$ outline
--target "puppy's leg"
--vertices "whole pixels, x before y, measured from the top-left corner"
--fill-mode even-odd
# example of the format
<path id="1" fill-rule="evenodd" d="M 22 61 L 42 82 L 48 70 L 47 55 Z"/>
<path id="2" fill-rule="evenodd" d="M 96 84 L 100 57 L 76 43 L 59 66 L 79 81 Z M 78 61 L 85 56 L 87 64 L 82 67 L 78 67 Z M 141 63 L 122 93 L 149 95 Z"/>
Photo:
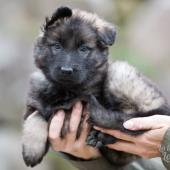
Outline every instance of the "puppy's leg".
<path id="1" fill-rule="evenodd" d="M 162 109 L 159 108 L 159 109 L 152 110 L 144 113 L 142 112 L 137 112 L 129 114 L 124 113 L 120 111 L 114 111 L 104 108 L 97 100 L 93 95 L 89 103 L 89 111 L 90 113 L 88 121 L 90 124 L 105 128 L 114 129 L 116 129 L 133 135 L 138 134 L 140 134 L 140 131 L 131 131 L 124 128 L 123 125 L 124 122 L 132 118 L 138 117 L 142 117 L 155 115 L 155 113 L 161 114 L 162 113 Z"/>
<path id="2" fill-rule="evenodd" d="M 43 157 L 46 153 L 48 149 L 47 136 L 48 138 L 48 125 L 47 123 L 42 117 L 39 113 L 40 112 L 36 111 L 28 117 L 24 122 L 23 132 L 22 143 L 23 148 L 22 149 L 23 158 L 27 166 L 31 166 L 32 167 L 39 163 L 42 159 Z"/>
<path id="3" fill-rule="evenodd" d="M 100 127 L 112 129 L 116 129 L 124 132 L 131 135 L 136 135 L 141 134 L 146 131 L 142 130 L 138 131 L 134 131 L 128 130 L 123 127 L 123 123 L 127 120 L 131 118 L 143 116 L 145 114 L 141 113 L 127 114 L 122 112 L 109 110 L 103 107 L 97 100 L 94 96 L 91 96 L 91 98 L 89 104 L 89 111 L 90 113 L 88 121 L 91 125 L 95 125 Z M 100 147 L 107 144 L 114 143 L 118 140 L 117 139 L 109 135 L 104 134 L 100 132 L 95 131 L 95 133 L 92 131 L 87 139 L 87 143 L 90 145 L 97 147 Z M 152 115 L 155 114 L 155 111 L 151 112 L 148 112 L 148 115 Z"/>
<path id="4" fill-rule="evenodd" d="M 114 111 L 109 110 L 103 107 L 97 100 L 95 96 L 91 96 L 89 103 L 89 111 L 90 113 L 88 121 L 90 124 L 106 128 L 116 129 L 120 129 L 124 121 L 128 119 L 129 115 L 126 114 L 122 112 Z"/>
<path id="5" fill-rule="evenodd" d="M 129 114 L 124 113 L 119 111 L 114 111 L 104 108 L 97 100 L 94 96 L 92 96 L 89 103 L 89 111 L 90 113 L 88 122 L 93 125 L 94 125 L 105 128 L 112 129 L 116 129 L 121 131 L 130 135 L 138 135 L 143 133 L 147 131 L 146 130 L 132 131 L 124 128 L 123 123 L 128 120 L 132 118 L 139 117 L 143 117 L 155 115 L 155 113 L 162 115 L 166 114 L 166 112 L 169 116 L 169 111 L 164 107 L 152 110 L 145 112 L 137 112 Z M 91 140 L 87 142 L 90 143 L 96 139 L 95 143 L 110 144 L 113 140 L 113 143 L 117 141 L 116 140 L 110 137 L 103 135 L 100 134 L 100 135 L 101 136 L 96 138 L 99 134 L 98 135 L 94 135 L 96 136 L 92 138 L 92 134 L 90 139 Z M 96 144 L 92 145 L 95 146 L 96 146 Z"/>

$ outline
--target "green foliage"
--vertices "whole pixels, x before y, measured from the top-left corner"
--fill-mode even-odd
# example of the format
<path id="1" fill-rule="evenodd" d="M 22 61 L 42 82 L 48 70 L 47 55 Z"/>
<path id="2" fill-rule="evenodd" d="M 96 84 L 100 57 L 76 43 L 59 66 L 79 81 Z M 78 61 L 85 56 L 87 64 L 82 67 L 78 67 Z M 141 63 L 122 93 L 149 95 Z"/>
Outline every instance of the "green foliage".
<path id="1" fill-rule="evenodd" d="M 111 48 L 110 51 L 110 57 L 114 60 L 121 60 L 126 61 L 134 66 L 146 75 L 151 76 L 149 77 L 153 77 L 156 73 L 155 70 L 157 69 L 152 65 L 154 64 L 150 63 L 144 59 L 143 58 L 143 57 L 138 54 L 137 54 L 132 50 L 129 48 L 125 46 L 118 45 L 116 46 Z"/>
<path id="2" fill-rule="evenodd" d="M 47 157 L 48 155 L 48 158 L 53 166 L 51 167 L 57 167 L 57 170 L 78 170 L 72 166 L 70 162 L 69 164 L 69 161 L 66 160 L 59 155 L 59 153 L 55 152 L 48 152 Z"/>

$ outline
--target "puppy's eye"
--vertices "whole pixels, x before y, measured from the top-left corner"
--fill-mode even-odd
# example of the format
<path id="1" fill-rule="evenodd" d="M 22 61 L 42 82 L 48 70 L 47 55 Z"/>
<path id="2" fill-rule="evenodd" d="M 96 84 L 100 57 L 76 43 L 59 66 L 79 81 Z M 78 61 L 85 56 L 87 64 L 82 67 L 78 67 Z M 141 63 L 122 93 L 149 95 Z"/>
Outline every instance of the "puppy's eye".
<path id="1" fill-rule="evenodd" d="M 82 52 L 84 52 L 85 53 L 90 51 L 91 49 L 91 48 L 85 45 L 83 45 L 79 47 L 79 51 Z"/>

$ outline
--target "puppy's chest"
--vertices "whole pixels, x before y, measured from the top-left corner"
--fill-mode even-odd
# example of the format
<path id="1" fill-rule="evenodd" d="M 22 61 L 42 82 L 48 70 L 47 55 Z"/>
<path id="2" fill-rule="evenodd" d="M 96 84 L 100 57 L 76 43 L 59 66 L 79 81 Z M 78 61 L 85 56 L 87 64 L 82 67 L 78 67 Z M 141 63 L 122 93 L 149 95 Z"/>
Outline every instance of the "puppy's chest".
<path id="1" fill-rule="evenodd" d="M 89 99 L 90 95 L 94 95 L 95 96 L 100 100 L 101 98 L 99 89 L 91 89 L 85 90 L 76 88 L 73 90 L 60 89 L 56 88 L 52 87 L 54 88 L 50 88 L 43 91 L 39 94 L 39 101 L 42 107 L 42 111 L 41 112 L 46 119 L 48 120 L 52 115 L 52 114 L 56 113 L 57 110 L 62 109 L 66 111 L 68 110 L 69 111 L 76 102 L 77 101 L 81 101 L 84 103 L 82 104 L 87 104 Z"/>
<path id="2" fill-rule="evenodd" d="M 60 109 L 69 110 L 71 107 L 72 101 L 77 98 L 77 95 L 75 94 L 64 91 L 60 91 L 53 89 L 51 89 L 45 92 L 42 92 L 39 97 L 39 101 L 40 101 L 42 108 L 42 113 L 46 119 L 49 119 L 51 115 L 55 113 L 56 111 Z"/>

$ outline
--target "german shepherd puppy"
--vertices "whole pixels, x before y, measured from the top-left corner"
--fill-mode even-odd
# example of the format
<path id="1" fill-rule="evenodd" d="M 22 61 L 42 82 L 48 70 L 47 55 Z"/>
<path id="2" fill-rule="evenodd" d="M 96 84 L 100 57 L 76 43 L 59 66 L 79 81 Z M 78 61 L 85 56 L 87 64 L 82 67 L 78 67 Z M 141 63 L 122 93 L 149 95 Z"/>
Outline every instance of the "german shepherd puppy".
<path id="1" fill-rule="evenodd" d="M 23 157 L 27 166 L 34 166 L 40 162 L 48 150 L 48 122 L 56 111 L 60 109 L 68 110 L 71 109 L 76 100 L 80 100 L 88 105 L 89 113 L 89 121 L 91 124 L 106 128 L 117 129 L 129 134 L 134 135 L 142 133 L 143 131 L 132 132 L 123 128 L 123 123 L 127 120 L 134 117 L 149 116 L 155 114 L 159 114 L 170 115 L 170 110 L 166 101 L 159 90 L 152 83 L 126 62 L 116 61 L 118 62 L 112 62 L 108 60 L 108 47 L 114 43 L 116 34 L 115 27 L 108 22 L 104 21 L 94 14 L 79 10 L 66 7 L 60 7 L 52 14 L 51 18 L 47 18 L 42 30 L 42 34 L 39 36 L 35 45 L 34 54 L 35 63 L 39 70 L 31 76 L 30 90 L 29 91 L 26 111 L 24 115 L 23 146 Z M 118 164 L 123 166 L 133 160 L 134 156 L 130 154 L 111 150 L 105 147 L 106 144 L 116 142 L 116 138 L 103 134 L 92 129 L 87 140 L 88 144 L 99 148 L 101 152 L 111 163 Z"/>

